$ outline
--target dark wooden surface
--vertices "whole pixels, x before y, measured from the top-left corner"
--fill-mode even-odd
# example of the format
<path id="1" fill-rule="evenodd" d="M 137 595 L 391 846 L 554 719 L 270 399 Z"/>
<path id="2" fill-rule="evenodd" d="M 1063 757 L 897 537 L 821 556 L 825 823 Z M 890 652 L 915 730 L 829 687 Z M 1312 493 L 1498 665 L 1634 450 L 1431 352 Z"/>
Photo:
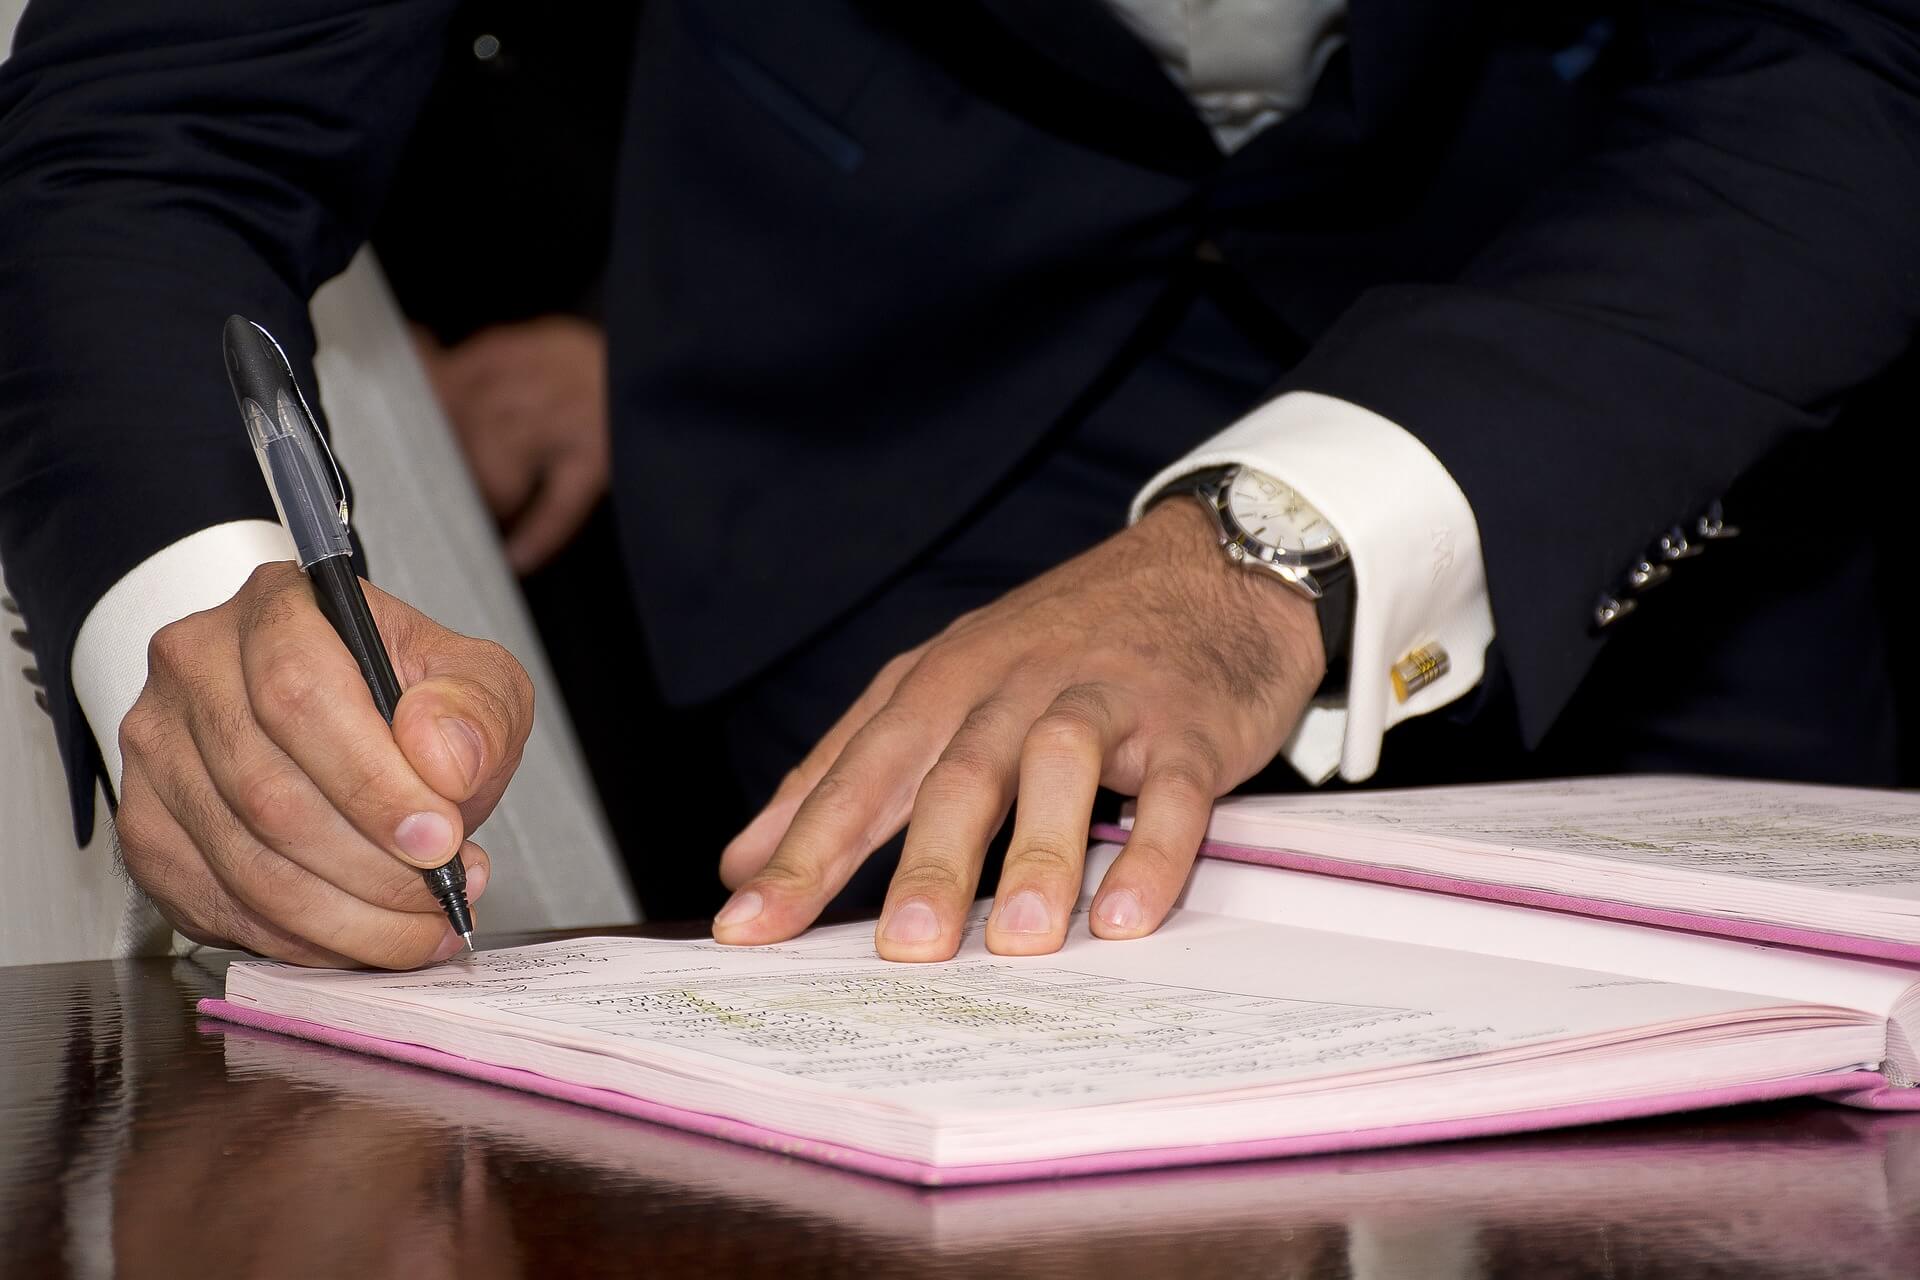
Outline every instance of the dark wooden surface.
<path id="1" fill-rule="evenodd" d="M 221 990 L 219 958 L 0 968 L 0 1276 L 486 1277 L 621 1274 L 732 1276 L 1092 1277 L 1225 1275 L 1411 1277 L 1920 1276 L 1920 1116 L 1873 1116 L 1815 1105 L 1780 1105 L 1519 1139 L 993 1188 L 923 1192 L 553 1102 L 198 1019 L 191 1003 Z"/>

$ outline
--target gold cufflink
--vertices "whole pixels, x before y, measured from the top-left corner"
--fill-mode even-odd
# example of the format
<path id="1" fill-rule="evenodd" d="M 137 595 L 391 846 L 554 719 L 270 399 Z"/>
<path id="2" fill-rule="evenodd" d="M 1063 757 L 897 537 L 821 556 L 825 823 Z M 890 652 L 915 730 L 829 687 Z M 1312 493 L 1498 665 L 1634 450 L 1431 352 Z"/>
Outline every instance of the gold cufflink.
<path id="1" fill-rule="evenodd" d="M 1445 675 L 1450 667 L 1450 660 L 1444 648 L 1436 644 L 1414 649 L 1391 668 L 1390 676 L 1397 701 L 1404 703 L 1415 692 Z"/>

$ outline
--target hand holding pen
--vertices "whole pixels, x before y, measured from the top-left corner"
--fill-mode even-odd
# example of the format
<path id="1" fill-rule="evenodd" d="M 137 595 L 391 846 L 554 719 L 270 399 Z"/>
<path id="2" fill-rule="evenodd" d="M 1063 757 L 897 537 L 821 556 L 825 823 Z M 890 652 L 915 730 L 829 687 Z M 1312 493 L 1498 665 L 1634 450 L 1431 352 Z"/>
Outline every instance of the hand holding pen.
<path id="1" fill-rule="evenodd" d="M 223 332 L 224 357 L 238 408 L 282 524 L 294 542 L 300 567 L 310 576 L 319 608 L 353 657 L 378 711 L 391 726 L 403 693 L 354 568 L 344 482 L 300 392 L 283 352 L 265 330 L 237 315 L 229 317 Z M 421 869 L 423 881 L 470 952 L 473 930 L 465 868 L 455 843 L 450 859 Z M 404 854 L 431 858 L 457 834 L 442 815 L 425 810 L 402 818 L 394 835 Z"/>
<path id="2" fill-rule="evenodd" d="M 470 901 L 478 901 L 491 873 L 487 855 L 464 837 L 491 812 L 519 760 L 532 718 L 532 689 L 518 663 L 496 644 L 455 634 L 375 587 L 364 588 L 367 616 L 384 639 L 400 689 L 390 727 L 355 657 L 321 610 L 312 581 L 293 563 L 262 565 L 230 600 L 161 629 L 152 642 L 146 686 L 121 726 L 124 766 L 117 823 L 126 869 L 178 930 L 201 942 L 231 944 L 300 964 L 406 968 L 451 955 L 463 945 L 420 873 L 461 857 Z M 308 491 L 335 505 L 338 491 L 323 484 Z"/>

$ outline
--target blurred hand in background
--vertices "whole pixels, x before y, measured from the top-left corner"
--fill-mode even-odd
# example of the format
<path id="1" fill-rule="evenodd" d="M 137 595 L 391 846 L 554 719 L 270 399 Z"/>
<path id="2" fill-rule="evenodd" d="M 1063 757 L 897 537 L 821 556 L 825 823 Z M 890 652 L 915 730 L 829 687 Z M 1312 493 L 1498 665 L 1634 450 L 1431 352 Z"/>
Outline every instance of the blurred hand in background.
<path id="1" fill-rule="evenodd" d="M 443 346 L 425 327 L 414 326 L 414 340 L 439 400 L 448 414 L 485 503 L 501 527 L 508 563 L 522 576 L 543 566 L 576 534 L 608 487 L 610 455 L 604 334 L 597 325 L 574 317 L 554 315 L 486 328 L 453 346 Z"/>

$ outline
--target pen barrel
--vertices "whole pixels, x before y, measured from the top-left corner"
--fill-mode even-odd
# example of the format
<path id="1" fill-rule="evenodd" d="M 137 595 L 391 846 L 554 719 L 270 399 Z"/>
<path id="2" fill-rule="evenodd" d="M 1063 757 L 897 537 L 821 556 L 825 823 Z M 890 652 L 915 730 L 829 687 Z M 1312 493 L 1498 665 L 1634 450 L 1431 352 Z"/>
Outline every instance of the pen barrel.
<path id="1" fill-rule="evenodd" d="M 391 724 L 401 695 L 401 689 L 349 556 L 333 556 L 314 561 L 307 569 L 313 583 L 320 608 L 354 658 L 382 716 Z"/>
<path id="2" fill-rule="evenodd" d="M 391 725 L 402 691 L 349 555 L 323 557 L 307 566 L 319 607 L 354 658 L 382 716 Z M 472 934 L 474 925 L 466 890 L 466 874 L 462 858 L 457 854 L 441 867 L 422 869 L 421 876 L 456 932 L 465 938 Z"/>

